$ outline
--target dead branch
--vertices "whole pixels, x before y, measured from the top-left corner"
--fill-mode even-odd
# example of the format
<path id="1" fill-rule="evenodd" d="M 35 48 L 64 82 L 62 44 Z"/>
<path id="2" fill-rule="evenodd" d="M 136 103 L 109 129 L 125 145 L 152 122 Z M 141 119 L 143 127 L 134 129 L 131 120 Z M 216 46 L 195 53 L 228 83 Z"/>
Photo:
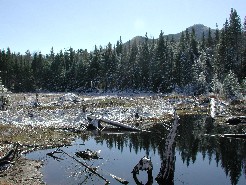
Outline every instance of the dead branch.
<path id="1" fill-rule="evenodd" d="M 56 149 L 59 150 L 68 156 L 73 159 L 80 164 L 86 168 L 91 172 L 96 175 L 102 179 L 107 183 L 105 184 L 109 184 L 111 182 L 105 178 L 94 170 L 95 169 L 91 167 L 80 161 L 74 157 L 67 153 L 63 150 L 61 149 Z"/>

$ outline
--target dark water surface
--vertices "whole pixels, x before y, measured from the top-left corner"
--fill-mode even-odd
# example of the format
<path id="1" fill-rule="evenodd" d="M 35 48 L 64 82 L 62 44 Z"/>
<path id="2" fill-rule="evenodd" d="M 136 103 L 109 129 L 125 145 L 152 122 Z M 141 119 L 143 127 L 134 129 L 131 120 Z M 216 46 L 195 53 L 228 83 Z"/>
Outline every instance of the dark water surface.
<path id="1" fill-rule="evenodd" d="M 245 126 L 237 126 L 232 127 L 215 125 L 210 118 L 200 115 L 188 115 L 180 117 L 178 130 L 173 130 L 174 133 L 169 129 L 160 124 L 152 129 L 151 132 L 110 134 L 109 133 L 93 134 L 89 132 L 78 135 L 72 146 L 60 148 L 63 152 L 54 154 L 56 159 L 45 154 L 55 151 L 57 149 L 40 150 L 27 154 L 26 157 L 30 159 L 43 160 L 44 164 L 42 171 L 44 176 L 44 180 L 48 185 L 77 184 L 105 184 L 104 180 L 92 173 L 79 163 L 78 160 L 86 164 L 91 167 L 97 167 L 97 173 L 109 180 L 111 184 L 122 184 L 110 176 L 111 174 L 129 181 L 129 184 L 146 184 L 149 180 L 150 184 L 167 184 L 214 185 L 231 184 L 246 185 L 246 140 L 240 139 L 234 139 L 219 137 L 218 134 L 231 133 L 240 133 L 245 131 Z M 148 178 L 147 171 L 142 171 L 134 178 L 132 172 L 133 168 L 144 155 L 150 157 L 153 164 L 152 178 Z M 75 152 L 87 150 L 100 151 L 100 159 L 84 160 L 76 156 Z M 159 173 L 162 178 L 157 183 L 156 179 Z M 170 128 L 176 122 L 170 122 Z"/>

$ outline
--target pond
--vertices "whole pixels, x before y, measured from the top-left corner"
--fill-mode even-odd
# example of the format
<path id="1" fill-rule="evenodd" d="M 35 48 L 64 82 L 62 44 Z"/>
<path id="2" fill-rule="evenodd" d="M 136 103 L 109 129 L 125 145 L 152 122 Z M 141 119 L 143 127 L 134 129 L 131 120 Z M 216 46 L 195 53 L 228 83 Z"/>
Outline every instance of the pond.
<path id="1" fill-rule="evenodd" d="M 107 184 L 103 179 L 107 179 L 112 184 L 121 184 L 113 175 L 129 182 L 129 184 L 178 184 L 197 184 L 201 185 L 214 184 L 236 184 L 241 185 L 246 184 L 246 140 L 220 137 L 220 134 L 226 133 L 245 132 L 245 126 L 235 126 L 231 127 L 215 124 L 212 119 L 203 115 L 187 115 L 179 117 L 177 131 L 175 128 L 175 121 L 163 124 L 158 124 L 148 132 L 135 133 L 123 132 L 106 132 L 98 133 L 86 132 L 79 134 L 71 146 L 35 151 L 25 155 L 30 159 L 41 160 L 45 163 L 42 169 L 43 179 L 47 184 L 57 185 L 68 184 Z M 145 171 L 141 171 L 134 176 L 132 172 L 134 168 L 145 155 L 152 160 L 153 168 L 151 176 Z M 88 150 L 97 151 L 99 158 L 87 160 L 75 155 L 75 153 Z M 96 170 L 97 174 L 91 172 L 84 165 Z M 54 155 L 46 155 L 51 153 Z"/>

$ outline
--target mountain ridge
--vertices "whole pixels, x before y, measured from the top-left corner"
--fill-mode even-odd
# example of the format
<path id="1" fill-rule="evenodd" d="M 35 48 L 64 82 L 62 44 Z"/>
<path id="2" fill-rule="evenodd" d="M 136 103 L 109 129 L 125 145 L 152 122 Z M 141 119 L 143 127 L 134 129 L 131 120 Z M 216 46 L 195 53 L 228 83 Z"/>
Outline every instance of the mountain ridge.
<path id="1" fill-rule="evenodd" d="M 213 38 L 217 29 L 213 29 L 204 25 L 202 24 L 195 24 L 178 33 L 172 34 L 170 34 L 164 35 L 165 38 L 171 40 L 173 37 L 174 41 L 179 41 L 181 34 L 187 30 L 188 30 L 191 34 L 193 27 L 195 31 L 196 39 L 199 41 L 203 40 L 202 39 L 203 31 L 205 35 L 205 38 L 207 38 L 209 30 L 209 28 L 210 28 L 211 34 Z M 130 41 L 130 46 L 136 39 L 137 44 L 140 44 L 144 42 L 145 38 L 144 36 L 135 36 L 130 40 L 124 43 L 124 45 L 128 44 L 128 46 Z M 149 42 L 150 41 L 154 38 L 149 38 Z M 157 38 L 153 40 L 157 41 L 159 39 Z"/>

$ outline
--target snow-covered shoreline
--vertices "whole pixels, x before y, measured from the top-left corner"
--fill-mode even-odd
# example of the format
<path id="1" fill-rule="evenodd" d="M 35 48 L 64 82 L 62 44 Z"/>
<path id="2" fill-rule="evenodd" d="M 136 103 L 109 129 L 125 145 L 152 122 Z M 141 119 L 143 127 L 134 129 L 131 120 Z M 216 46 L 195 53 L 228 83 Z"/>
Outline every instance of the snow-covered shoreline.
<path id="1" fill-rule="evenodd" d="M 37 94 L 33 93 L 27 94 L 11 94 L 11 106 L 5 111 L 0 111 L 0 124 L 10 124 L 18 126 L 26 125 L 35 126 L 40 126 L 60 128 L 62 127 L 73 128 L 79 128 L 87 123 L 87 115 L 110 120 L 128 123 L 132 123 L 140 120 L 159 120 L 166 116 L 173 116 L 174 110 L 184 105 L 189 108 L 192 109 L 196 107 L 204 108 L 209 111 L 209 102 L 202 102 L 205 100 L 200 100 L 196 97 L 178 95 L 180 96 L 144 93 L 134 94 L 121 93 L 123 94 L 91 94 L 79 95 L 71 93 L 41 93 Z M 135 117 L 136 113 L 138 114 L 139 118 Z"/>

